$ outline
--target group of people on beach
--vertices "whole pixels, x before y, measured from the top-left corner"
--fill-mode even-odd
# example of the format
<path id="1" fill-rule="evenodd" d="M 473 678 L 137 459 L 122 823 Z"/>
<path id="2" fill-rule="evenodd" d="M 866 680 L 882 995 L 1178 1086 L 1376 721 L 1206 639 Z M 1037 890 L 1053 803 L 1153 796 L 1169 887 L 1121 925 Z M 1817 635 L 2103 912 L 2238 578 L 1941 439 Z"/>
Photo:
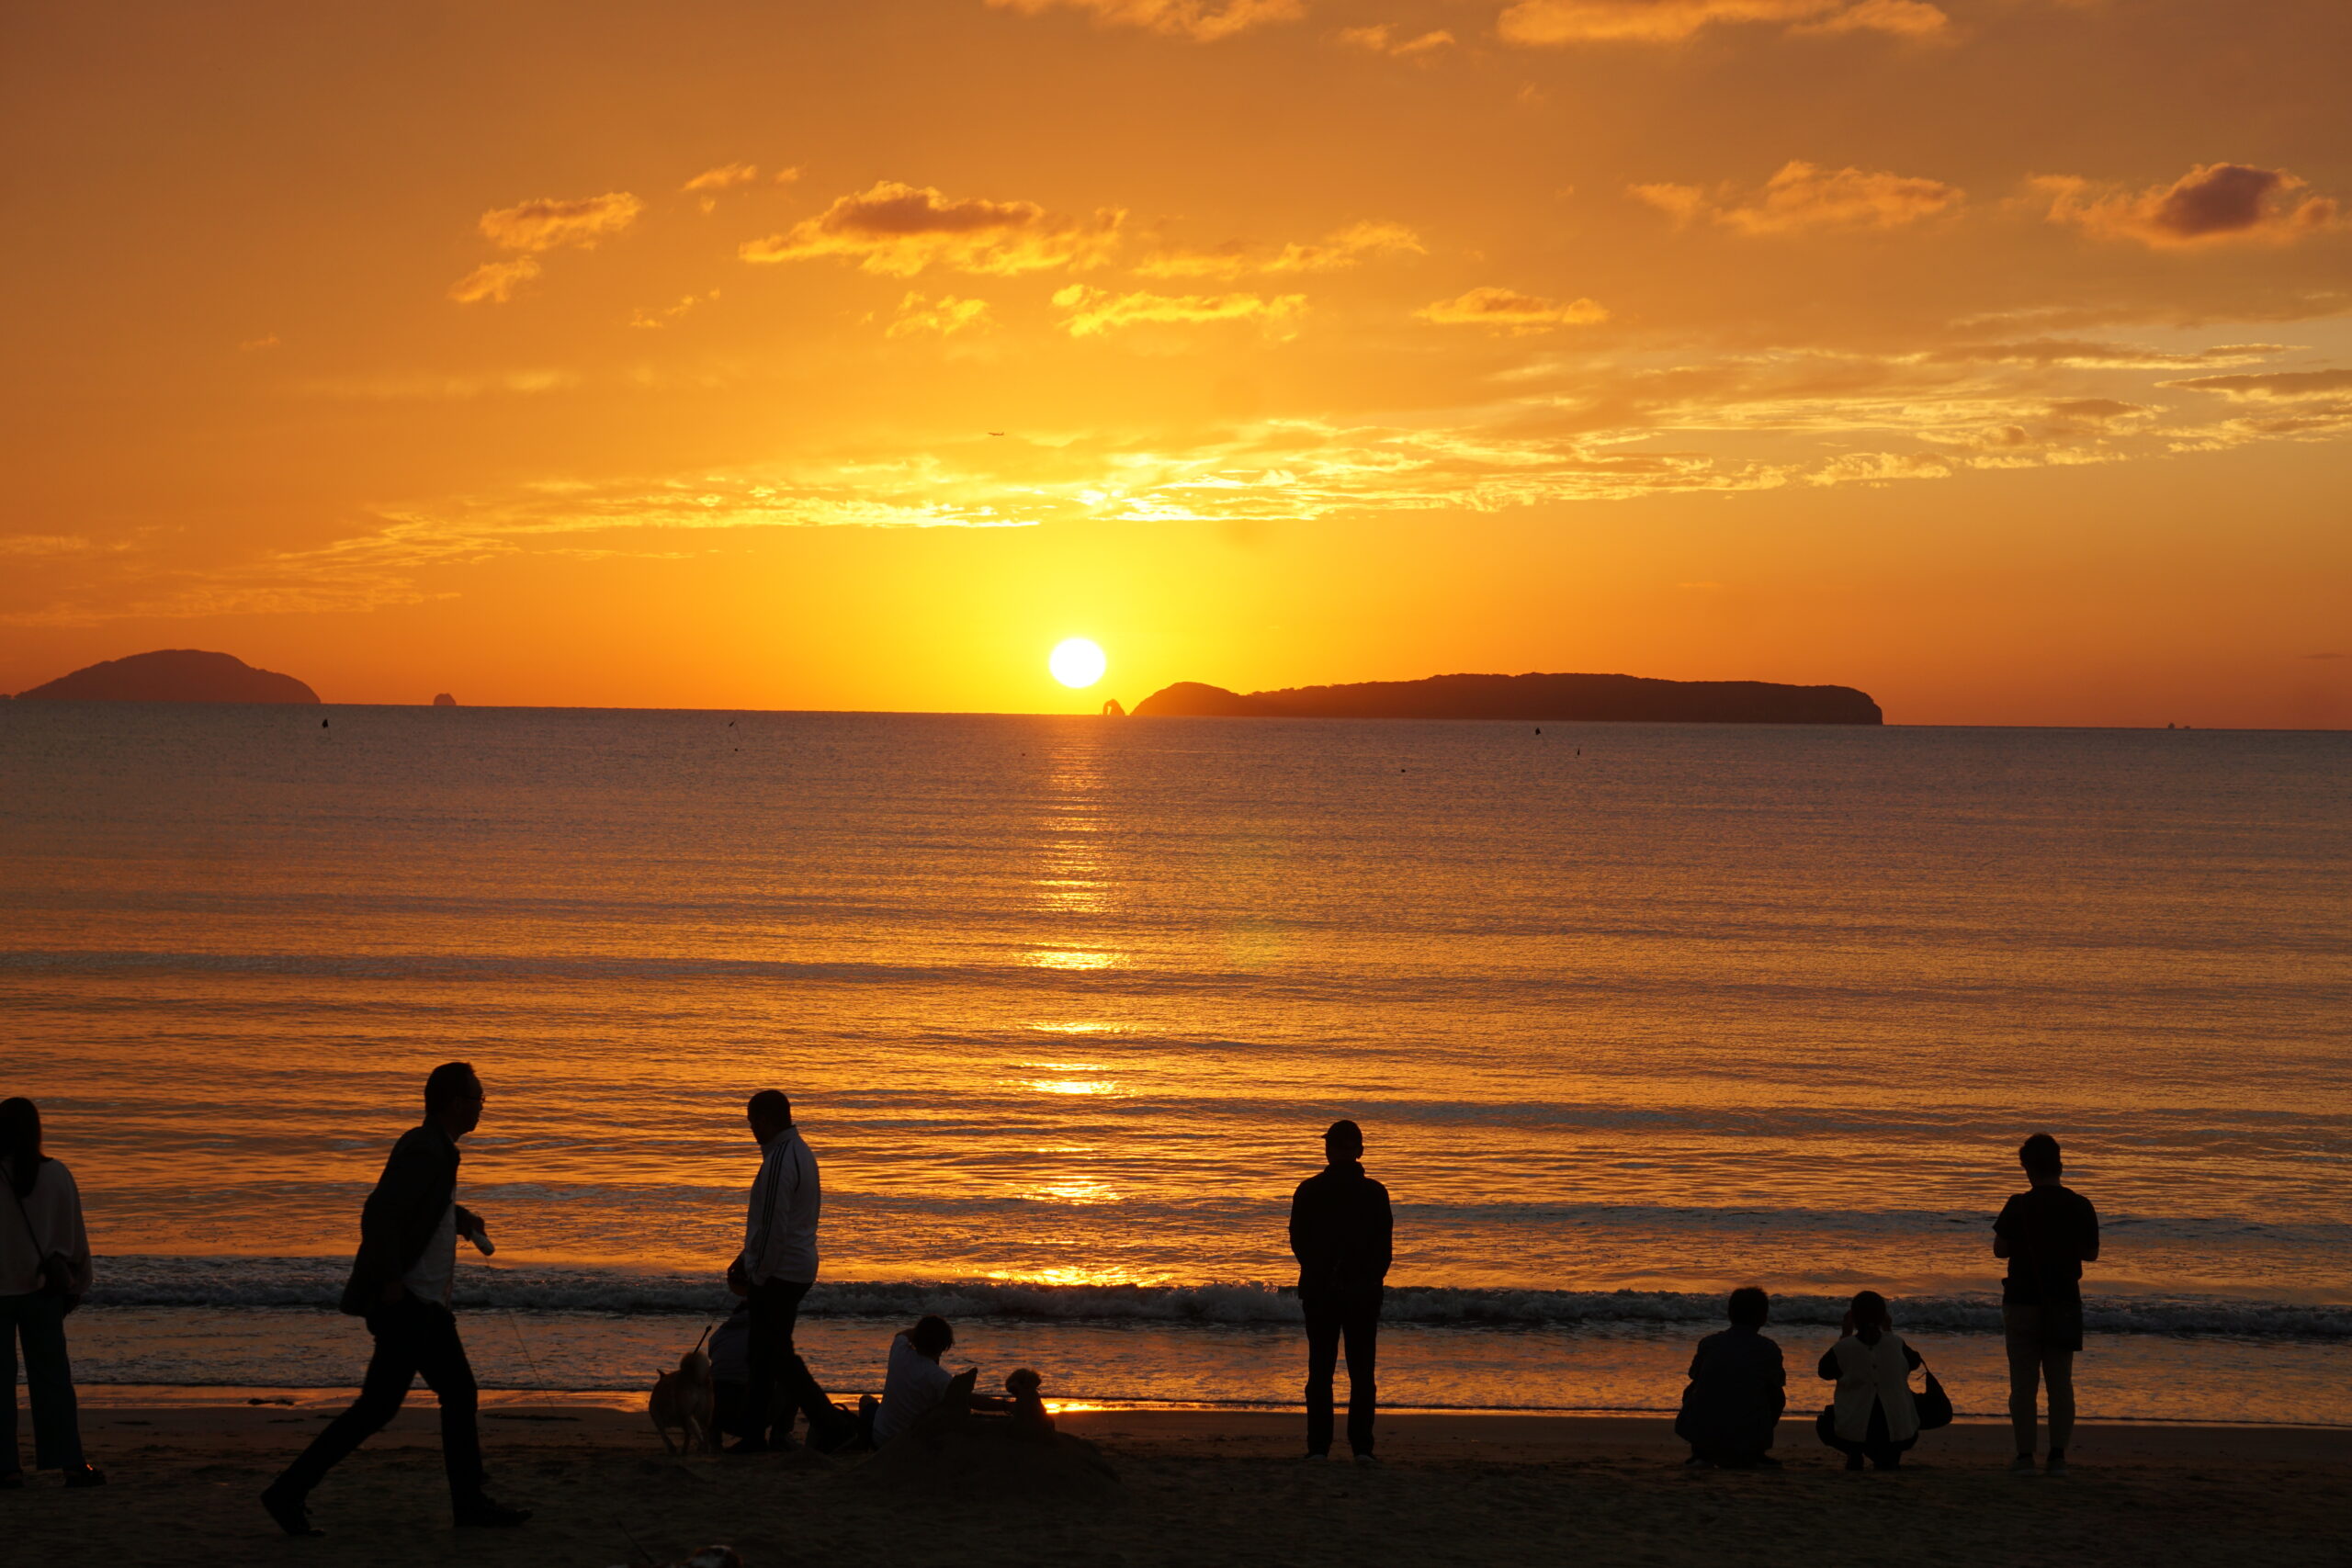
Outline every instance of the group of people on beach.
<path id="1" fill-rule="evenodd" d="M 424 1120 L 399 1138 L 361 1212 L 361 1239 L 339 1305 L 365 1321 L 374 1347 L 358 1395 L 261 1495 L 262 1506 L 287 1534 L 315 1535 L 307 1500 L 332 1468 L 392 1419 L 420 1375 L 438 1398 L 444 1461 L 458 1525 L 511 1528 L 531 1516 L 490 1496 L 477 1426 L 478 1390 L 451 1306 L 458 1240 L 492 1252 L 485 1221 L 456 1200 L 461 1140 L 481 1122 L 486 1091 L 470 1064 L 450 1061 L 426 1077 Z M 750 1097 L 745 1120 L 761 1150 L 740 1249 L 725 1271 L 739 1305 L 712 1338 L 718 1427 L 734 1438 L 727 1452 L 750 1455 L 792 1446 L 795 1419 L 806 1420 L 808 1445 L 822 1452 L 892 1441 L 948 1396 L 952 1325 L 930 1315 L 893 1337 L 884 1393 L 854 1414 L 832 1402 L 794 1346 L 799 1308 L 818 1277 L 821 1188 L 817 1163 L 783 1092 L 766 1089 Z M 91 1284 L 90 1252 L 77 1190 L 66 1167 L 44 1153 L 37 1108 L 22 1098 L 0 1101 L 0 1178 L 22 1220 L 0 1223 L 0 1325 L 9 1347 L 10 1441 L 0 1456 L 0 1488 L 24 1484 L 16 1442 L 15 1357 L 22 1340 L 39 1465 L 63 1471 L 68 1487 L 104 1483 L 81 1450 L 62 1322 Z M 1388 1192 L 1364 1172 L 1361 1128 L 1342 1120 L 1324 1132 L 1325 1168 L 1296 1187 L 1288 1221 L 1307 1343 L 1306 1458 L 1328 1461 L 1334 1446 L 1336 1372 L 1343 1355 L 1350 1382 L 1346 1436 L 1356 1463 L 1375 1464 L 1377 1330 L 1394 1241 Z M 2049 1472 L 2063 1472 L 2074 1419 L 2072 1357 L 2082 1347 L 2081 1269 L 2098 1256 L 2098 1219 L 2089 1202 L 2064 1187 L 2057 1142 L 2037 1134 L 2018 1152 L 2031 1186 L 2010 1199 L 1995 1224 L 1994 1254 L 2009 1261 L 2003 1303 L 2018 1472 L 2035 1470 L 2038 1390 L 2049 1393 Z M 1775 1469 L 1770 1451 L 1787 1396 L 1781 1348 L 1764 1334 L 1770 1301 L 1752 1286 L 1732 1292 L 1729 1328 L 1700 1343 L 1676 1427 L 1697 1465 Z M 1924 1424 L 1908 1379 L 1922 1359 L 1894 1330 L 1889 1303 L 1868 1290 L 1856 1295 L 1818 1373 L 1837 1389 L 1817 1429 L 1855 1468 L 1896 1469 Z M 1016 1421 L 1048 1422 L 1033 1372 L 995 1404 Z"/>

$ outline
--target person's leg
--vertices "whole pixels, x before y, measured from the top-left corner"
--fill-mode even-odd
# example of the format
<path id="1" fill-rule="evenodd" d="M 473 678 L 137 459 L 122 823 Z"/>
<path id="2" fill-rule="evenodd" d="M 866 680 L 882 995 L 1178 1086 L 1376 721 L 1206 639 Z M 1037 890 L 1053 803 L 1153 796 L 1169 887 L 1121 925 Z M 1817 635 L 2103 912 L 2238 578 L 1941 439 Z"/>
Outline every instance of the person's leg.
<path id="1" fill-rule="evenodd" d="M 794 1339 L 798 1307 L 812 1285 L 808 1282 L 792 1282 L 778 1286 L 779 1314 L 781 1321 L 779 1389 L 783 1400 L 781 1424 L 788 1428 L 792 1412 L 797 1410 L 806 1418 L 811 1442 L 822 1442 L 842 1436 L 847 1417 L 833 1406 L 795 1348 Z"/>
<path id="2" fill-rule="evenodd" d="M 338 1463 L 398 1414 L 417 1370 L 415 1331 L 411 1319 L 413 1304 L 400 1302 L 366 1319 L 375 1344 L 358 1396 L 349 1407 L 334 1418 L 269 1488 L 269 1494 L 297 1505 Z"/>
<path id="3" fill-rule="evenodd" d="M 438 1399 L 445 1464 L 454 1506 L 461 1512 L 482 1498 L 483 1471 L 478 1423 L 478 1386 L 451 1312 L 443 1306 L 421 1306 L 414 1355 L 417 1369 Z"/>
<path id="4" fill-rule="evenodd" d="M 2031 1307 L 2004 1306 L 2003 1314 L 2010 1388 L 2009 1406 L 2016 1454 L 2030 1460 L 2036 1449 L 2037 1401 L 2042 1361 L 2038 1314 Z"/>
<path id="5" fill-rule="evenodd" d="M 753 1286 L 746 1345 L 748 1371 L 743 1409 L 744 1443 L 755 1448 L 764 1446 L 775 1403 L 775 1390 L 790 1344 L 791 1322 L 785 1313 L 785 1299 L 775 1282 L 763 1281 Z M 797 1297 L 791 1299 L 790 1308 L 797 1312 Z"/>
<path id="6" fill-rule="evenodd" d="M 1311 1299 L 1303 1303 L 1308 1351 L 1308 1373 L 1305 1390 L 1307 1424 L 1307 1452 L 1312 1455 L 1329 1454 L 1332 1442 L 1334 1420 L 1333 1401 L 1334 1376 L 1343 1332 L 1340 1313 Z"/>
<path id="7" fill-rule="evenodd" d="M 78 1412 L 63 1327 L 64 1303 L 58 1297 L 36 1293 L 23 1299 L 16 1314 L 22 1337 L 27 1382 L 33 1420 L 37 1466 L 41 1469 L 77 1470 L 85 1461 L 78 1428 Z"/>
<path id="8" fill-rule="evenodd" d="M 6 1340 L 5 1374 L 9 1410 L 6 1449 L 0 1450 L 0 1476 L 21 1479 L 22 1468 L 18 1446 L 18 1403 L 17 1395 L 17 1370 L 18 1309 L 24 1296 L 0 1296 L 0 1337 Z"/>
<path id="9" fill-rule="evenodd" d="M 2041 1372 L 2047 1390 L 2049 1450 L 2052 1458 L 2062 1457 L 2070 1446 L 2075 1416 L 2075 1403 L 2072 1376 L 2073 1350 L 2046 1348 L 2040 1357 Z"/>
<path id="10" fill-rule="evenodd" d="M 1380 1303 L 1375 1300 L 1352 1306 L 1342 1322 L 1351 1393 L 1348 1421 L 1348 1436 L 1351 1450 L 1359 1456 L 1374 1453 L 1376 1404 L 1376 1344 Z"/>

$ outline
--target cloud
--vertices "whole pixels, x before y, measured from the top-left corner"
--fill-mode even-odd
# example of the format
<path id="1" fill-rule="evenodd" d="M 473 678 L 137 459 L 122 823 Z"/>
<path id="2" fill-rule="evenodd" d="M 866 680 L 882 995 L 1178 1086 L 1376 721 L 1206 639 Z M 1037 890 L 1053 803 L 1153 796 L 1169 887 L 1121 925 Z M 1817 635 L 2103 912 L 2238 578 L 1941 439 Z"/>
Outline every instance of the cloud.
<path id="1" fill-rule="evenodd" d="M 1563 326 L 1589 324 L 1607 320 L 1608 310 L 1588 298 L 1561 301 L 1496 287 L 1474 288 L 1453 299 L 1434 302 L 1414 312 L 1418 318 L 1435 323 L 1452 325 L 1479 325 L 1520 334 L 1548 331 Z"/>
<path id="2" fill-rule="evenodd" d="M 893 338 L 930 332 L 945 337 L 967 329 L 985 328 L 990 324 L 990 308 L 987 300 L 943 295 L 933 301 L 920 293 L 909 292 L 903 297 L 885 334 Z"/>
<path id="3" fill-rule="evenodd" d="M 529 253 L 572 246 L 589 247 L 630 227 L 642 209 L 642 203 L 628 192 L 609 192 L 596 197 L 569 200 L 542 198 L 484 213 L 479 221 L 480 231 L 500 248 Z"/>
<path id="4" fill-rule="evenodd" d="M 309 383 L 304 389 L 316 396 L 351 400 L 414 401 L 465 400 L 502 394 L 527 395 L 571 389 L 580 385 L 581 378 L 571 370 L 547 368 L 470 375 L 451 375 L 417 372 L 323 379 Z"/>
<path id="5" fill-rule="evenodd" d="M 1791 161 L 1771 176 L 1759 191 L 1737 197 L 1726 185 L 1712 195 L 1700 186 L 1662 184 L 1629 186 L 1631 195 L 1688 223 L 1703 218 L 1751 236 L 1824 229 L 1892 229 L 1948 212 L 1966 199 L 1961 188 L 1932 179 L 1849 167 L 1829 171 L 1802 161 Z"/>
<path id="6" fill-rule="evenodd" d="M 448 287 L 447 297 L 460 303 L 505 303 L 518 286 L 540 275 L 540 264 L 535 257 L 526 254 L 507 260 L 486 263 Z"/>
<path id="7" fill-rule="evenodd" d="M 1683 41 L 1710 27 L 1734 24 L 1773 25 L 1789 31 L 1816 34 L 1874 32 L 1915 39 L 1939 35 L 1949 23 L 1944 12 L 1923 0 L 1862 0 L 1849 6 L 1843 0 L 1518 0 L 1499 14 L 1496 32 L 1505 42 L 1533 47 L 1619 42 L 1667 44 Z"/>
<path id="8" fill-rule="evenodd" d="M 748 163 L 735 163 L 707 169 L 687 180 L 680 188 L 688 193 L 722 190 L 756 181 L 759 176 L 757 166 Z"/>
<path id="9" fill-rule="evenodd" d="M 1136 273 L 1154 277 L 1235 277 L 1246 273 L 1285 274 L 1329 272 L 1352 267 L 1366 258 L 1382 254 L 1427 254 L 1417 231 L 1395 222 L 1364 220 L 1339 229 L 1317 243 L 1289 243 L 1270 255 L 1237 243 L 1207 250 L 1163 249 L 1136 265 Z"/>
<path id="10" fill-rule="evenodd" d="M 2290 401 L 2337 397 L 2352 393 L 2352 369 L 2325 370 L 2204 377 L 2160 383 L 2164 387 L 2200 390 L 2221 394 L 2234 400 Z"/>
<path id="11" fill-rule="evenodd" d="M 280 339 L 272 332 L 261 337 L 239 342 L 236 347 L 240 353 L 251 353 L 266 351 L 281 346 Z"/>
<path id="12" fill-rule="evenodd" d="M 1262 26 L 1295 20 L 1306 14 L 1302 0 L 986 0 L 990 6 L 1033 16 L 1063 7 L 1091 14 L 1101 25 L 1132 28 L 1212 43 Z"/>
<path id="13" fill-rule="evenodd" d="M 77 555 L 92 552 L 97 547 L 89 538 L 76 536 L 17 534 L 0 536 L 0 555 L 17 555 L 34 557 Z"/>
<path id="14" fill-rule="evenodd" d="M 783 233 L 745 243 L 738 252 L 744 261 L 763 265 L 832 256 L 854 260 L 867 273 L 912 277 L 933 265 L 981 275 L 1006 276 L 1062 267 L 1080 270 L 1106 264 L 1117 248 L 1124 210 L 1103 208 L 1086 219 L 1053 216 L 1035 202 L 945 197 L 938 189 L 885 180 L 858 194 L 839 197 L 824 211 Z"/>
<path id="15" fill-rule="evenodd" d="M 1073 313 L 1061 323 L 1073 337 L 1089 336 L 1139 324 L 1190 324 L 1229 321 L 1253 321 L 1287 336 L 1291 324 L 1306 307 L 1305 296 L 1294 294 L 1269 298 L 1240 292 L 1214 296 L 1170 296 L 1141 292 L 1119 294 L 1073 283 L 1053 295 L 1053 304 Z"/>
<path id="16" fill-rule="evenodd" d="M 638 308 L 632 311 L 629 326 L 641 329 L 660 329 L 694 310 L 698 303 L 719 297 L 719 289 L 714 288 L 702 295 L 688 294 L 680 298 L 675 304 L 655 310 Z"/>
<path id="17" fill-rule="evenodd" d="M 2043 338 L 2017 342 L 1951 345 L 1928 351 L 1919 356 L 1923 362 L 1938 364 L 2017 364 L 2095 368 L 2169 368 L 2220 365 L 2253 364 L 2286 350 L 2287 345 L 2271 344 L 2225 344 L 2186 353 L 2163 351 L 2138 345 L 2093 340 Z"/>
<path id="18" fill-rule="evenodd" d="M 1445 29 L 1433 29 L 1407 39 L 1393 24 L 1384 23 L 1341 28 L 1332 38 L 1340 46 L 1394 58 L 1424 61 L 1456 45 L 1455 35 Z"/>
<path id="19" fill-rule="evenodd" d="M 2333 197 L 2295 195 L 2308 188 L 2307 182 L 2284 170 L 2219 163 L 2196 166 L 2168 186 L 2154 186 L 2134 194 L 2075 176 L 2037 176 L 2028 181 L 2029 187 L 2049 198 L 2048 221 L 2077 227 L 2095 237 L 2136 241 L 2154 248 L 2176 248 L 2233 243 L 2284 244 L 2340 226 L 2344 217 Z"/>

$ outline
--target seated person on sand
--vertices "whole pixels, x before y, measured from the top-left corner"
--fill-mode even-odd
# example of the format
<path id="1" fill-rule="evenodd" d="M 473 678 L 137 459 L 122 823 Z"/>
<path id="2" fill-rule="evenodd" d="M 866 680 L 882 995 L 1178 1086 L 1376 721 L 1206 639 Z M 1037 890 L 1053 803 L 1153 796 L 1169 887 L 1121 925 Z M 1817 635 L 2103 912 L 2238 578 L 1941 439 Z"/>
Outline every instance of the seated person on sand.
<path id="1" fill-rule="evenodd" d="M 911 1427 L 919 1418 L 941 1404 L 956 1377 L 940 1364 L 940 1359 L 954 1343 L 953 1328 L 938 1315 L 925 1315 L 913 1326 L 896 1335 L 891 1343 L 883 1396 L 872 1417 L 872 1442 L 882 1447 Z M 975 1395 L 969 1402 L 973 1410 L 1001 1412 L 1014 1408 L 1014 1401 Z"/>
<path id="2" fill-rule="evenodd" d="M 1769 1298 L 1761 1289 L 1748 1286 L 1733 1292 L 1726 1310 L 1731 1327 L 1702 1339 L 1694 1356 L 1674 1431 L 1692 1447 L 1689 1464 L 1739 1468 L 1779 1468 L 1779 1461 L 1768 1456 L 1785 1402 L 1785 1374 L 1780 1347 L 1759 1331 L 1769 1318 Z"/>
<path id="3" fill-rule="evenodd" d="M 1866 1457 L 1881 1471 L 1900 1468 L 1902 1454 L 1917 1442 L 1920 1423 L 1907 1375 L 1923 1360 L 1892 1328 L 1888 1303 L 1877 1292 L 1864 1291 L 1854 1296 L 1844 1321 L 1842 1337 L 1822 1356 L 1817 1375 L 1837 1384 L 1834 1405 L 1824 1412 L 1816 1428 L 1824 1443 L 1847 1454 L 1847 1470 L 1861 1471 Z"/>

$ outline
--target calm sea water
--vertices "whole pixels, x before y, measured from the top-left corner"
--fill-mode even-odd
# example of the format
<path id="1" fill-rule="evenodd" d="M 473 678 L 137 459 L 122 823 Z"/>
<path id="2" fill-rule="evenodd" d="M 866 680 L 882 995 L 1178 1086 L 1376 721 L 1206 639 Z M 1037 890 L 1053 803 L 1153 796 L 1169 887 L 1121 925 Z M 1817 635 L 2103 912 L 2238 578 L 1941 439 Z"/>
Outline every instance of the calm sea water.
<path id="1" fill-rule="evenodd" d="M 0 1089 L 36 1096 L 84 1186 L 104 1285 L 78 1330 L 85 1378 L 297 1384 L 351 1376 L 365 1336 L 312 1308 L 332 1296 L 362 1197 L 435 1061 L 474 1060 L 491 1097 L 464 1178 L 501 1250 L 464 1271 L 467 1300 L 514 1310 L 527 1377 L 609 1388 L 712 1305 L 755 1157 L 740 1111 L 753 1088 L 786 1089 L 826 1176 L 824 1332 L 878 1351 L 889 1320 L 940 1303 L 1105 1397 L 1283 1398 L 1292 1381 L 1283 1214 L 1329 1119 L 1356 1117 L 1398 1205 L 1397 1377 L 1426 1404 L 1670 1404 L 1682 1348 L 1734 1283 L 1785 1292 L 1792 1342 L 1811 1345 L 1840 1294 L 1869 1284 L 1903 1298 L 1904 1322 L 1990 1368 L 1997 1274 L 1988 1234 L 2024 1133 L 2053 1131 L 2110 1228 L 2090 1286 L 2109 1413 L 2338 1418 L 2352 1387 L 2352 735 L 1084 719 L 967 716 L 0 704 Z M 2175 1382 L 2227 1361 L 2228 1389 L 2185 1413 Z"/>

